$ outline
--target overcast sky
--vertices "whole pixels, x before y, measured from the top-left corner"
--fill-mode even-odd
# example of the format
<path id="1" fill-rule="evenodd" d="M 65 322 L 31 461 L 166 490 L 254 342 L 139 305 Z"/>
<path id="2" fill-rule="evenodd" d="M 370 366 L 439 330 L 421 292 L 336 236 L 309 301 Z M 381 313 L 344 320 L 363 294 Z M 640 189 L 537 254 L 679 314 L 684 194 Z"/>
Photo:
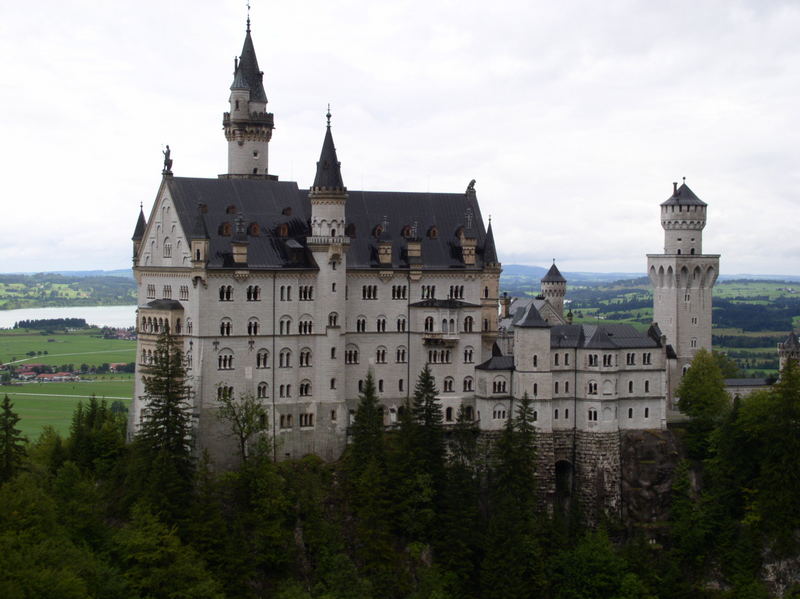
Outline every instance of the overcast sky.
<path id="1" fill-rule="evenodd" d="M 722 273 L 800 274 L 800 211 L 798 205 L 800 150 L 800 3 L 762 0 L 530 2 L 308 0 L 290 2 L 252 0 L 252 33 L 276 127 L 270 147 L 270 171 L 305 188 L 311 183 L 323 138 L 326 104 L 331 102 L 335 139 L 346 185 L 352 189 L 459 192 L 474 178 L 484 218 L 491 215 L 501 262 L 546 265 L 555 257 L 561 270 L 645 272 L 646 254 L 664 250 L 658 207 L 682 176 L 709 208 L 703 251 L 722 254 Z M 171 145 L 176 176 L 214 177 L 227 169 L 227 149 L 221 127 L 233 71 L 244 37 L 245 1 L 224 0 L 109 2 L 66 0 L 0 4 L 0 151 L 4 208 L 0 222 L 0 272 L 129 267 L 132 234 L 141 201 L 149 211 L 160 181 L 162 143 Z"/>

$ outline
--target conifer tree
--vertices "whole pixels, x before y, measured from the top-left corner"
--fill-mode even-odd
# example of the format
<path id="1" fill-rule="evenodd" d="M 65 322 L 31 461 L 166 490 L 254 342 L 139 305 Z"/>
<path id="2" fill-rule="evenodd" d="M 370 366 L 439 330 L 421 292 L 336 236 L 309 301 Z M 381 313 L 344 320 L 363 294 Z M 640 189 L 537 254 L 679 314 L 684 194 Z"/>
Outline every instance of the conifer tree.
<path id="1" fill-rule="evenodd" d="M 541 566 L 545 559 L 538 528 L 538 516 L 536 512 L 535 468 L 536 455 L 531 402 L 527 395 L 519 403 L 515 415 L 509 415 L 505 428 L 496 443 L 494 461 L 490 471 L 490 515 L 481 578 L 482 595 L 489 598 L 517 599 L 539 597 L 546 583 L 546 578 Z"/>
<path id="2" fill-rule="evenodd" d="M 0 407 L 0 484 L 9 480 L 21 469 L 23 459 L 25 455 L 24 437 L 16 426 L 20 419 L 13 409 L 13 405 L 7 393 Z"/>
<path id="3" fill-rule="evenodd" d="M 192 424 L 190 388 L 187 384 L 183 355 L 176 338 L 166 331 L 160 335 L 153 353 L 153 364 L 145 370 L 144 384 L 145 390 L 142 417 L 133 448 L 133 482 L 144 498 L 149 500 L 154 509 L 165 511 L 169 516 L 176 517 L 186 509 L 194 471 L 194 463 L 192 455 Z"/>

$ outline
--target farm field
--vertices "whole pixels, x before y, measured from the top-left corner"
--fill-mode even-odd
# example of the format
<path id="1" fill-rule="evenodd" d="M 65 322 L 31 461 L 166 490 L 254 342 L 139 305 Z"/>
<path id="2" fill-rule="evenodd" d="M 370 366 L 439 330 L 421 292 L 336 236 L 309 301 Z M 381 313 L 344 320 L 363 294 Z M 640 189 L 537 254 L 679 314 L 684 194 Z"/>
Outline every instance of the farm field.
<path id="1" fill-rule="evenodd" d="M 35 275 L 12 274 L 0 274 L 0 310 L 52 306 L 68 306 L 123 305 L 135 302 L 135 282 L 131 277 L 108 276 L 67 276 L 54 273 L 40 273 Z"/>
<path id="2" fill-rule="evenodd" d="M 30 440 L 35 440 L 45 425 L 53 426 L 62 435 L 68 435 L 73 411 L 82 400 L 85 404 L 93 395 L 99 399 L 106 399 L 109 405 L 119 398 L 128 409 L 133 393 L 133 379 L 128 377 L 115 380 L 104 380 L 93 382 L 55 383 L 30 383 L 19 385 L 0 387 L 0 393 L 8 395 L 14 404 L 14 408 L 20 417 L 19 427 Z"/>
<path id="3" fill-rule="evenodd" d="M 53 365 L 73 364 L 78 368 L 83 363 L 93 366 L 105 363 L 124 362 L 131 362 L 135 360 L 136 341 L 101 338 L 98 330 L 90 330 L 68 333 L 44 334 L 28 331 L 24 335 L 17 330 L 0 332 L 0 363 L 14 362 L 21 365 L 26 362 Z M 25 355 L 32 351 L 37 353 L 33 356 Z"/>

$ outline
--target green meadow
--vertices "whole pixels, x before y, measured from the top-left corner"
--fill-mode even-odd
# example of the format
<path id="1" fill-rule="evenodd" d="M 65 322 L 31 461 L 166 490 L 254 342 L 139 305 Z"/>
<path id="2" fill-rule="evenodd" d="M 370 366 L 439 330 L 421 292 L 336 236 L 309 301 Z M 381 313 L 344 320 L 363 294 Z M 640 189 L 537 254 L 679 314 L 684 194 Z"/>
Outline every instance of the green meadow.
<path id="1" fill-rule="evenodd" d="M 19 331 L 0 331 L 0 363 L 14 362 L 21 365 L 26 362 L 52 365 L 73 364 L 78 368 L 84 363 L 90 366 L 96 366 L 104 363 L 131 362 L 135 360 L 136 341 L 104 339 L 97 330 L 90 330 L 65 333 L 43 333 L 32 331 L 23 334 Z M 34 356 L 26 355 L 30 352 L 36 352 Z"/>
<path id="2" fill-rule="evenodd" d="M 93 394 L 99 400 L 105 399 L 109 405 L 119 399 L 128 409 L 133 393 L 133 380 L 129 377 L 112 380 L 104 379 L 92 382 L 64 383 L 27 383 L 22 385 L 6 386 L 0 387 L 0 393 L 7 394 L 13 402 L 15 410 L 20 417 L 19 427 L 30 440 L 37 438 L 43 426 L 50 425 L 63 434 L 68 434 L 73 412 L 80 402 L 87 402 Z"/>

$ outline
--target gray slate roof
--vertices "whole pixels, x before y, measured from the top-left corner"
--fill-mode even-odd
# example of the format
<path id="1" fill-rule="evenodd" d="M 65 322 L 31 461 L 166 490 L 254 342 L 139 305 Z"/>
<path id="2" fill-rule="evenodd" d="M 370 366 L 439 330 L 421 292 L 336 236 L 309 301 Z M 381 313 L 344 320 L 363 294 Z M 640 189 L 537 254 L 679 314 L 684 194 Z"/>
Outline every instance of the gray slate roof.
<path id="1" fill-rule="evenodd" d="M 260 229 L 259 237 L 249 236 L 248 267 L 252 269 L 317 268 L 306 246 L 306 238 L 310 233 L 310 203 L 307 191 L 299 189 L 296 183 L 262 179 L 212 179 L 169 177 L 164 180 L 174 201 L 183 230 L 192 235 L 195 229 L 198 203 L 206 206 L 204 218 L 209 237 L 209 268 L 233 268 L 231 242 L 232 238 L 222 235 L 222 224 L 227 223 L 234 229 L 236 217 L 240 212 L 246 224 L 257 223 Z M 392 263 L 395 268 L 408 268 L 407 241 L 402 234 L 404 227 L 416 224 L 421 243 L 424 269 L 450 269 L 483 270 L 486 238 L 477 200 L 473 194 L 457 193 L 433 193 L 349 191 L 346 207 L 347 232 L 352 235 L 347 257 L 347 268 L 380 268 L 374 230 L 385 218 L 393 238 Z M 477 242 L 476 266 L 466 266 L 462 260 L 457 230 L 464 224 L 468 208 L 472 211 Z M 279 226 L 287 224 L 288 236 L 284 238 L 278 236 Z"/>
<path id="2" fill-rule="evenodd" d="M 485 264 L 500 264 L 497 255 L 491 223 L 490 221 L 487 230 L 485 243 L 484 246 L 484 255 L 483 257 Z"/>
<path id="3" fill-rule="evenodd" d="M 250 92 L 250 101 L 267 102 L 267 98 L 263 84 L 263 74 L 259 68 L 255 51 L 250 32 L 248 27 L 241 55 L 239 59 L 231 89 L 248 89 Z"/>
<path id="4" fill-rule="evenodd" d="M 541 282 L 566 282 L 566 279 L 562 276 L 560 272 L 554 262 L 546 274 L 541 280 Z"/>
<path id="5" fill-rule="evenodd" d="M 675 190 L 675 191 L 671 197 L 661 204 L 663 206 L 674 205 L 689 206 L 687 205 L 707 206 L 707 204 L 698 198 L 690 188 L 684 183 Z"/>
<path id="6" fill-rule="evenodd" d="M 512 323 L 514 327 L 527 328 L 546 328 L 552 326 L 542 318 L 534 303 L 530 302 L 525 308 L 520 308 L 515 312 Z"/>
<path id="7" fill-rule="evenodd" d="M 595 325 L 568 324 L 564 325 L 556 325 L 551 328 L 551 348 L 616 349 L 657 348 L 661 345 L 647 333 L 640 332 L 630 325 L 625 324 Z"/>
<path id="8" fill-rule="evenodd" d="M 154 309 L 163 310 L 183 310 L 183 306 L 179 301 L 170 299 L 157 299 L 151 301 L 147 303 L 145 307 Z"/>
<path id="9" fill-rule="evenodd" d="M 492 356 L 490 359 L 476 367 L 477 370 L 514 370 L 514 356 Z"/>

